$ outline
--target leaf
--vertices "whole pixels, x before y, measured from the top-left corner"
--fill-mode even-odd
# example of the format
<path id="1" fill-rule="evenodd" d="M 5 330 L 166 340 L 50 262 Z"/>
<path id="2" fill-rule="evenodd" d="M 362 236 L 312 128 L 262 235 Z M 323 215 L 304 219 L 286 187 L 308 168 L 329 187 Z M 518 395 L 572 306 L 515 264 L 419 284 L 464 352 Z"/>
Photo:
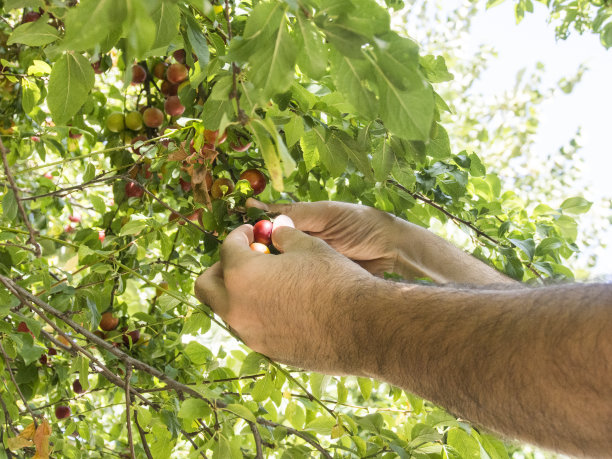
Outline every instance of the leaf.
<path id="1" fill-rule="evenodd" d="M 119 236 L 132 235 L 137 234 L 148 226 L 148 220 L 133 220 L 128 222 L 122 227 L 120 231 Z"/>
<path id="2" fill-rule="evenodd" d="M 371 181 L 373 180 L 372 168 L 366 152 L 358 143 L 345 132 L 336 129 L 332 129 L 329 136 L 328 145 L 331 154 L 344 158 L 344 157 L 348 158 L 353 165 L 361 172 L 362 172 L 366 180 Z"/>
<path id="3" fill-rule="evenodd" d="M 251 396 L 255 402 L 261 402 L 268 398 L 274 389 L 274 385 L 269 374 L 266 375 L 266 376 L 256 381 L 253 388 L 251 392 Z"/>
<path id="4" fill-rule="evenodd" d="M 256 374 L 260 371 L 262 364 L 268 363 L 266 357 L 261 354 L 254 352 L 249 353 L 243 361 L 240 369 L 239 376 L 252 375 Z"/>
<path id="5" fill-rule="evenodd" d="M 255 423 L 257 422 L 255 415 L 246 407 L 238 404 L 229 404 L 223 409 L 231 412 L 248 421 Z"/>
<path id="6" fill-rule="evenodd" d="M 393 150 L 387 141 L 383 140 L 375 147 L 372 156 L 372 164 L 374 172 L 374 177 L 378 182 L 382 182 L 387 179 L 395 161 L 395 156 Z"/>
<path id="7" fill-rule="evenodd" d="M 209 349 L 195 341 L 192 341 L 188 343 L 183 352 L 191 361 L 193 363 L 197 365 L 202 365 L 206 363 L 212 355 L 211 351 Z"/>
<path id="8" fill-rule="evenodd" d="M 210 54 L 206 38 L 201 29 L 201 28 L 191 16 L 187 16 L 187 36 L 192 49 L 197 56 L 201 71 L 205 71 L 210 59 Z"/>
<path id="9" fill-rule="evenodd" d="M 315 134 L 311 134 L 316 146 L 319 156 L 321 162 L 324 166 L 332 175 L 337 177 L 344 173 L 346 169 L 348 158 L 346 151 L 342 148 L 331 151 L 326 130 L 321 126 L 317 126 L 311 130 Z"/>
<path id="10" fill-rule="evenodd" d="M 88 60 L 78 54 L 68 53 L 63 55 L 57 60 L 53 66 L 48 85 L 48 91 L 47 102 L 53 118 L 56 124 L 64 124 L 72 118 L 85 102 L 90 91 L 93 87 L 95 80 L 94 72 Z"/>
<path id="11" fill-rule="evenodd" d="M 368 400 L 370 397 L 372 390 L 373 384 L 372 380 L 368 378 L 358 377 L 357 379 L 360 390 L 364 400 Z"/>
<path id="12" fill-rule="evenodd" d="M 106 211 L 106 205 L 104 201 L 101 197 L 94 195 L 90 195 L 88 198 L 93 206 L 95 211 L 103 215 Z"/>
<path id="13" fill-rule="evenodd" d="M 561 209 L 566 213 L 576 215 L 585 213 L 589 211 L 593 203 L 581 197 L 573 197 L 565 200 L 561 205 Z"/>
<path id="14" fill-rule="evenodd" d="M 139 59 L 145 56 L 148 51 L 152 49 L 156 35 L 157 29 L 153 20 L 149 15 L 144 0 L 125 0 L 127 12 L 124 28 L 124 32 L 127 32 L 127 49 L 128 59 Z"/>
<path id="15" fill-rule="evenodd" d="M 219 101 L 209 98 L 204 104 L 202 114 L 202 121 L 207 129 L 214 130 L 219 128 L 224 118 L 229 119 L 231 118 L 233 111 L 232 102 L 227 99 Z"/>
<path id="16" fill-rule="evenodd" d="M 194 398 L 191 398 L 183 401 L 177 415 L 179 418 L 184 419 L 188 421 L 192 421 L 203 417 L 205 413 L 209 412 L 210 410 L 207 403 L 203 400 Z"/>
<path id="17" fill-rule="evenodd" d="M 368 120 L 374 120 L 378 113 L 378 102 L 375 95 L 369 88 L 365 81 L 367 76 L 372 76 L 372 71 L 371 67 L 367 61 L 362 59 L 353 59 L 337 52 L 332 52 L 332 76 L 337 87 L 340 92 L 353 107 L 358 114 Z"/>
<path id="18" fill-rule="evenodd" d="M 66 50 L 83 51 L 94 48 L 110 36 L 118 37 L 127 14 L 125 0 L 83 0 L 75 7 L 69 8 L 64 22 L 66 31 L 61 47 Z M 110 42 L 110 46 L 115 44 Z"/>
<path id="19" fill-rule="evenodd" d="M 420 57 L 420 64 L 424 72 L 426 78 L 432 83 L 438 83 L 453 80 L 454 76 L 450 73 L 448 71 L 444 58 L 440 56 L 427 55 Z"/>
<path id="20" fill-rule="evenodd" d="M 285 134 L 286 146 L 290 148 L 298 142 L 304 133 L 304 122 L 302 118 L 298 115 L 294 115 L 289 122 L 285 124 L 284 129 Z"/>
<path id="21" fill-rule="evenodd" d="M 210 328 L 211 324 L 211 320 L 209 316 L 201 312 L 196 311 L 189 315 L 185 321 L 182 329 L 181 334 L 189 334 L 193 335 L 197 333 L 206 333 Z"/>
<path id="22" fill-rule="evenodd" d="M 324 76 L 327 68 L 328 58 L 329 51 L 324 39 L 312 21 L 306 19 L 302 10 L 297 13 L 297 20 L 295 26 L 297 47 L 302 51 L 298 54 L 297 63 L 301 70 L 311 78 L 316 80 Z"/>
<path id="23" fill-rule="evenodd" d="M 311 421 L 306 425 L 304 430 L 314 432 L 320 435 L 331 435 L 333 429 L 336 421 L 333 417 L 329 416 L 319 416 Z"/>
<path id="24" fill-rule="evenodd" d="M 151 17 L 156 26 L 156 33 L 154 42 L 152 46 L 153 49 L 162 48 L 167 48 L 168 46 L 176 36 L 179 30 L 180 14 L 177 5 L 170 2 L 161 1 L 155 9 L 151 13 Z"/>
<path id="25" fill-rule="evenodd" d="M 481 459 L 480 450 L 480 446 L 477 441 L 463 430 L 459 428 L 450 428 L 447 434 L 447 444 L 454 448 L 462 459 Z"/>
<path id="26" fill-rule="evenodd" d="M 15 28 L 11 34 L 7 42 L 8 45 L 17 44 L 23 44 L 29 46 L 43 46 L 56 41 L 59 37 L 59 32 L 55 28 L 48 24 L 42 18 L 36 21 L 22 24 Z"/>
<path id="27" fill-rule="evenodd" d="M 278 191 L 283 191 L 283 175 L 281 163 L 276 149 L 265 126 L 261 120 L 254 119 L 249 125 L 255 138 L 262 155 L 271 178 L 273 188 Z"/>
<path id="28" fill-rule="evenodd" d="M 14 193 L 12 189 L 8 189 L 5 194 L 2 203 L 4 218 L 8 220 L 13 220 L 17 217 L 18 207 L 17 202 Z"/>

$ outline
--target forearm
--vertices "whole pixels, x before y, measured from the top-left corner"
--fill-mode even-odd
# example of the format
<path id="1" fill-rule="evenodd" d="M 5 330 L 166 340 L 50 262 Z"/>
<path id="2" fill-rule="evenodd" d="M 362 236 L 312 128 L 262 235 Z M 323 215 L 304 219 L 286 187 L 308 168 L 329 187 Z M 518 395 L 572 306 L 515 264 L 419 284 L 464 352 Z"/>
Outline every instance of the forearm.
<path id="1" fill-rule="evenodd" d="M 601 456 L 612 451 L 612 439 L 608 431 L 612 423 L 612 285 L 589 285 L 501 291 L 473 290 L 401 285 L 388 282 L 376 293 L 380 306 L 369 309 L 368 349 L 375 351 L 360 373 L 387 381 L 441 405 L 457 415 L 505 435 L 571 454 Z"/>
<path id="2" fill-rule="evenodd" d="M 408 279 L 419 277 L 427 277 L 438 283 L 447 283 L 483 285 L 507 283 L 518 284 L 517 282 L 449 243 L 428 230 L 402 220 L 397 220 L 397 257 L 395 268 L 397 273 Z"/>

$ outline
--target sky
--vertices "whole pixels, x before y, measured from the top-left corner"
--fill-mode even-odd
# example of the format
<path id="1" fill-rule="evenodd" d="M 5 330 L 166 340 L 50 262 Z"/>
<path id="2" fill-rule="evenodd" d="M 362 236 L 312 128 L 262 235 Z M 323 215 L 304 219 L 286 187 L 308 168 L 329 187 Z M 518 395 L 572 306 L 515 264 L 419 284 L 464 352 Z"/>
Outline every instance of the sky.
<path id="1" fill-rule="evenodd" d="M 544 155 L 557 150 L 569 141 L 580 126 L 582 134 L 582 154 L 585 160 L 584 176 L 591 189 L 584 197 L 599 201 L 606 198 L 602 206 L 609 206 L 612 191 L 610 171 L 612 171 L 612 142 L 609 135 L 612 130 L 612 117 L 610 111 L 612 104 L 612 49 L 606 50 L 601 44 L 597 35 L 587 32 L 581 36 L 573 31 L 567 40 L 555 41 L 554 24 L 548 24 L 548 8 L 534 1 L 535 12 L 527 15 L 517 26 L 514 14 L 514 1 L 507 1 L 501 5 L 482 12 L 474 19 L 468 45 L 476 47 L 480 43 L 492 45 L 498 51 L 498 58 L 490 62 L 490 67 L 477 82 L 473 89 L 487 95 L 500 94 L 514 86 L 517 72 L 523 68 L 533 69 L 538 61 L 543 63 L 546 70 L 543 85 L 553 84 L 563 77 L 569 77 L 575 73 L 580 64 L 586 64 L 589 69 L 570 95 L 562 94 L 541 105 L 541 122 L 536 138 L 534 149 Z M 592 276 L 612 275 L 612 229 L 608 227 L 606 240 L 610 241 L 608 248 L 599 250 L 599 262 L 591 272 Z M 444 7 L 452 8 L 461 4 L 461 0 L 447 0 Z"/>

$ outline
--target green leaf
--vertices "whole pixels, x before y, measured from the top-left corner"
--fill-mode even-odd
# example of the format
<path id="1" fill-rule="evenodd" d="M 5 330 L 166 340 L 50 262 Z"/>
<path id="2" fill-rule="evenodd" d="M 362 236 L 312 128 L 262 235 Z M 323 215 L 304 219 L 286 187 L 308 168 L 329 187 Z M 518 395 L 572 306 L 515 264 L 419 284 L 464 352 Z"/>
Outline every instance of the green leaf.
<path id="1" fill-rule="evenodd" d="M 291 117 L 289 122 L 285 124 L 284 128 L 286 144 L 289 148 L 293 147 L 300 139 L 304 133 L 304 120 L 299 116 L 295 115 Z"/>
<path id="2" fill-rule="evenodd" d="M 156 26 L 156 33 L 154 42 L 152 46 L 153 49 L 160 48 L 166 48 L 177 35 L 179 30 L 180 14 L 177 5 L 166 1 L 161 1 L 155 9 L 151 12 L 151 17 Z"/>
<path id="3" fill-rule="evenodd" d="M 233 112 L 232 102 L 227 99 L 219 101 L 209 98 L 204 104 L 202 114 L 202 121 L 207 129 L 214 130 L 218 129 L 224 119 L 230 119 Z"/>
<path id="4" fill-rule="evenodd" d="M 585 213 L 589 211 L 593 203 L 581 197 L 574 197 L 566 199 L 561 205 L 563 212 L 575 215 L 581 214 Z"/>
<path id="5" fill-rule="evenodd" d="M 336 421 L 333 417 L 324 415 L 316 418 L 311 421 L 306 425 L 304 430 L 314 432 L 320 435 L 331 435 L 332 429 L 336 423 Z"/>
<path id="6" fill-rule="evenodd" d="M 427 155 L 435 159 L 445 159 L 451 156 L 450 142 L 447 131 L 440 125 L 436 125 L 436 133 L 435 137 L 430 140 L 427 145 L 426 152 Z"/>
<path id="7" fill-rule="evenodd" d="M 125 0 L 126 7 L 127 11 L 126 20 L 124 24 L 124 33 L 127 32 L 127 49 L 128 59 L 138 59 L 144 57 L 153 46 L 157 31 L 156 25 L 150 16 L 143 0 Z"/>
<path id="8" fill-rule="evenodd" d="M 262 365 L 267 363 L 266 357 L 261 354 L 254 352 L 249 353 L 243 361 L 240 369 L 239 376 L 252 375 L 259 373 Z"/>
<path id="9" fill-rule="evenodd" d="M 205 414 L 210 412 L 210 409 L 207 403 L 203 400 L 194 398 L 190 398 L 183 401 L 177 414 L 178 417 L 187 421 L 192 421 L 196 419 L 199 419 L 205 416 Z"/>
<path id="10" fill-rule="evenodd" d="M 395 156 L 393 150 L 386 140 L 382 140 L 374 149 L 372 156 L 372 164 L 374 172 L 374 177 L 378 182 L 382 182 L 387 179 L 395 161 Z"/>
<path id="11" fill-rule="evenodd" d="M 53 118 L 56 124 L 64 124 L 72 118 L 85 102 L 91 89 L 92 89 L 95 81 L 94 72 L 88 60 L 78 54 L 68 53 L 63 55 L 57 60 L 53 66 L 48 85 L 48 91 L 47 102 Z"/>
<path id="12" fill-rule="evenodd" d="M 11 34 L 7 42 L 8 45 L 17 44 L 23 44 L 29 46 L 43 46 L 56 41 L 59 37 L 59 32 L 55 28 L 47 24 L 42 18 L 36 21 L 22 24 L 15 28 Z"/>
<path id="13" fill-rule="evenodd" d="M 96 195 L 90 195 L 88 198 L 94 208 L 95 211 L 103 215 L 106 211 L 106 205 L 103 199 L 100 197 Z"/>
<path id="14" fill-rule="evenodd" d="M 17 217 L 18 207 L 17 202 L 14 193 L 12 189 L 8 189 L 5 194 L 2 202 L 3 212 L 5 219 L 9 220 L 13 220 Z"/>
<path id="15" fill-rule="evenodd" d="M 372 168 L 366 152 L 356 141 L 343 131 L 331 129 L 327 144 L 331 154 L 340 158 L 340 162 L 344 160 L 343 158 L 348 158 L 353 165 L 365 176 L 366 180 L 371 181 L 373 180 Z"/>
<path id="16" fill-rule="evenodd" d="M 471 458 L 476 459 L 481 459 L 480 450 L 480 446 L 477 441 L 463 430 L 459 428 L 450 428 L 447 434 L 447 444 L 454 448 L 462 459 L 467 459 Z"/>
<path id="17" fill-rule="evenodd" d="M 21 333 L 12 335 L 13 340 L 17 343 L 17 350 L 18 354 L 22 357 L 26 366 L 38 360 L 45 351 L 45 349 L 34 344 L 33 338 L 27 333 Z"/>
<path id="18" fill-rule="evenodd" d="M 353 59 L 343 55 L 337 51 L 332 53 L 331 66 L 332 64 L 332 76 L 337 87 L 340 92 L 353 107 L 358 114 L 368 120 L 373 120 L 377 117 L 378 111 L 378 102 L 375 95 L 369 88 L 365 82 L 366 78 L 372 75 L 372 71 L 371 67 L 367 61 L 363 59 Z"/>
<path id="19" fill-rule="evenodd" d="M 211 351 L 209 349 L 195 341 L 190 341 L 186 346 L 183 352 L 195 365 L 202 365 L 206 363 L 212 355 Z"/>
<path id="20" fill-rule="evenodd" d="M 372 391 L 373 385 L 373 384 L 372 380 L 368 378 L 358 377 L 357 379 L 360 390 L 364 400 L 368 400 L 370 397 Z"/>
<path id="21" fill-rule="evenodd" d="M 210 59 L 210 54 L 206 38 L 200 27 L 194 19 L 187 15 L 187 35 L 191 48 L 198 58 L 198 62 L 202 71 L 205 71 Z"/>
<path id="22" fill-rule="evenodd" d="M 120 231 L 119 236 L 132 235 L 137 234 L 148 226 L 149 222 L 146 220 L 133 220 L 128 222 L 122 226 Z"/>
<path id="23" fill-rule="evenodd" d="M 199 333 L 206 333 L 210 328 L 211 324 L 211 320 L 209 316 L 202 312 L 194 312 L 189 315 L 185 321 L 182 329 L 181 334 L 189 334 L 193 335 Z"/>
<path id="24" fill-rule="evenodd" d="M 328 48 L 323 37 L 313 23 L 305 17 L 303 11 L 299 10 L 295 26 L 297 47 L 302 51 L 298 54 L 297 63 L 301 70 L 311 78 L 316 80 L 322 77 L 326 72 L 328 60 Z"/>
<path id="25" fill-rule="evenodd" d="M 121 29 L 127 13 L 125 0 L 83 0 L 75 7 L 69 8 L 65 21 L 66 34 L 62 42 L 62 49 L 77 51 L 83 51 L 94 48 L 109 37 L 115 36 L 119 39 L 118 33 Z"/>
<path id="26" fill-rule="evenodd" d="M 83 176 L 83 180 L 84 182 L 88 182 L 94 179 L 96 170 L 95 169 L 94 165 L 92 163 L 88 163 L 84 174 Z"/>
<path id="27" fill-rule="evenodd" d="M 283 175 L 281 163 L 278 153 L 264 123 L 260 120 L 255 119 L 249 125 L 256 140 L 257 145 L 260 150 L 271 178 L 273 188 L 278 191 L 283 191 Z"/>
<path id="28" fill-rule="evenodd" d="M 440 56 L 427 55 L 420 57 L 420 64 L 424 72 L 426 78 L 432 83 L 438 83 L 453 80 L 454 76 L 448 72 L 444 58 Z"/>
<path id="29" fill-rule="evenodd" d="M 321 162 L 328 171 L 334 176 L 339 176 L 345 172 L 348 161 L 348 157 L 345 148 L 337 148 L 331 152 L 328 134 L 323 126 L 317 126 L 309 132 L 314 132 L 311 136 L 311 140 L 314 140 L 319 156 Z"/>
<path id="30" fill-rule="evenodd" d="M 229 411 L 248 421 L 255 423 L 257 422 L 255 415 L 247 408 L 245 406 L 237 404 L 228 404 L 223 410 Z"/>
<path id="31" fill-rule="evenodd" d="M 269 374 L 266 375 L 266 376 L 256 381 L 253 388 L 251 392 L 251 396 L 255 402 L 261 402 L 268 398 L 274 389 L 274 384 Z"/>

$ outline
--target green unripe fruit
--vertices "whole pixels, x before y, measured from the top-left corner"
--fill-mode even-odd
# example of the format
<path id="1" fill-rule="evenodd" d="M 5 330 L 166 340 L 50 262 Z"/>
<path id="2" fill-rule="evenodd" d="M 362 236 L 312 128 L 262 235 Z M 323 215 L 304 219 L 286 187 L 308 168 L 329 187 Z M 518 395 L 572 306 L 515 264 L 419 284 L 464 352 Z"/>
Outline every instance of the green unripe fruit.
<path id="1" fill-rule="evenodd" d="M 122 112 L 114 112 L 109 115 L 106 121 L 106 126 L 108 130 L 115 133 L 119 133 L 125 129 L 125 118 Z"/>
<path id="2" fill-rule="evenodd" d="M 125 117 L 125 125 L 130 129 L 134 131 L 140 131 L 143 127 L 143 119 L 141 113 L 136 111 L 128 113 Z"/>

